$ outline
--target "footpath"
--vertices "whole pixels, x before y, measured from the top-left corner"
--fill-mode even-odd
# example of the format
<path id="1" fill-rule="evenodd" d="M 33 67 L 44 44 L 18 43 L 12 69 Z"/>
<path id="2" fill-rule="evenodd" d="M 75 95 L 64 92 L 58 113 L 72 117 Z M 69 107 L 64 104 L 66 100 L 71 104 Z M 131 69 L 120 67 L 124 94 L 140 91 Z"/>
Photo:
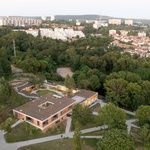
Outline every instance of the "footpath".
<path id="1" fill-rule="evenodd" d="M 65 132 L 66 133 L 52 136 L 30 140 L 20 142 L 12 143 L 9 144 L 5 142 L 4 136 L 4 132 L 0 130 L 0 150 L 16 150 L 21 147 L 30 145 L 40 143 L 56 140 L 64 138 L 73 138 L 73 136 L 74 132 L 70 132 L 71 122 L 71 117 L 68 117 L 67 119 L 67 123 Z M 81 130 L 81 132 L 82 134 L 91 132 L 101 130 L 106 129 L 109 127 L 106 125 L 102 125 L 104 126 L 100 126 L 87 129 Z M 130 131 L 132 126 L 138 128 L 140 128 L 132 123 L 134 122 L 136 122 L 139 120 L 135 119 L 131 119 L 126 121 L 128 134 L 130 134 Z M 102 138 L 102 136 L 81 136 L 81 138 Z M 97 104 L 98 102 L 102 107 L 107 103 L 105 103 L 101 100 L 97 100 Z M 17 125 L 23 121 L 21 120 L 19 120 L 19 121 L 15 123 L 15 124 L 11 126 L 12 128 L 16 126 Z M 125 112 L 134 116 L 135 116 L 135 113 L 133 112 L 128 111 L 124 110 Z M 93 115 L 98 115 L 98 113 L 97 112 L 93 112 Z"/>

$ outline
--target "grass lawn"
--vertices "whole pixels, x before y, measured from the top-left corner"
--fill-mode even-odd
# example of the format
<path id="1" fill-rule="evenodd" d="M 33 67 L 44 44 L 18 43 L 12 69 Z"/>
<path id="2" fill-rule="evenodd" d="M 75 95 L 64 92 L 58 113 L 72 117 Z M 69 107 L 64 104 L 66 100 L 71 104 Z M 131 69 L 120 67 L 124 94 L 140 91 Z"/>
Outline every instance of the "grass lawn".
<path id="1" fill-rule="evenodd" d="M 40 97 L 41 96 L 45 95 L 49 93 L 53 94 L 57 94 L 58 93 L 48 90 L 38 90 L 37 93 Z"/>
<path id="2" fill-rule="evenodd" d="M 101 130 L 87 133 L 81 135 L 86 136 L 99 136 L 103 135 L 108 132 L 108 129 L 103 129 L 105 130 Z"/>
<path id="3" fill-rule="evenodd" d="M 64 122 L 60 124 L 56 127 L 50 129 L 45 133 L 44 133 L 39 129 L 37 129 L 29 124 L 25 122 L 23 122 L 12 129 L 11 132 L 9 132 L 5 134 L 5 138 L 7 142 L 15 142 L 28 140 L 44 137 L 52 135 L 61 134 L 65 132 L 66 122 Z"/>
<path id="4" fill-rule="evenodd" d="M 80 126 L 81 130 L 89 128 L 95 127 L 99 126 L 97 124 L 96 117 L 98 116 L 93 115 L 93 118 L 89 121 L 91 122 L 89 122 L 84 125 L 82 125 Z M 75 121 L 72 120 L 71 130 L 74 131 L 74 128 L 72 127 L 75 127 Z"/>
<path id="5" fill-rule="evenodd" d="M 71 150 L 72 148 L 72 139 L 61 139 L 63 140 L 59 140 L 47 142 L 39 144 L 34 145 L 30 145 L 29 148 L 31 150 Z M 82 139 L 82 149 L 85 150 L 96 150 L 96 143 L 99 141 L 96 139 Z M 26 150 L 28 149 L 27 145 L 26 147 L 19 148 L 18 150 Z"/>

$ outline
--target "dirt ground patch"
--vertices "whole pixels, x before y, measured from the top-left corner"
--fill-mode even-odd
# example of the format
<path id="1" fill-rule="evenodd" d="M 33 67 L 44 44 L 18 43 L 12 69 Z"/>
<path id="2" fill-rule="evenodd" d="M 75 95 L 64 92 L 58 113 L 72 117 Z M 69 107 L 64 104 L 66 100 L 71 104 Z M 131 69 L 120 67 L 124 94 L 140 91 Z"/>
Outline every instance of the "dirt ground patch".
<path id="1" fill-rule="evenodd" d="M 72 76 L 73 74 L 73 73 L 69 67 L 64 67 L 60 68 L 57 68 L 57 73 L 64 78 L 66 78 L 67 75 Z"/>

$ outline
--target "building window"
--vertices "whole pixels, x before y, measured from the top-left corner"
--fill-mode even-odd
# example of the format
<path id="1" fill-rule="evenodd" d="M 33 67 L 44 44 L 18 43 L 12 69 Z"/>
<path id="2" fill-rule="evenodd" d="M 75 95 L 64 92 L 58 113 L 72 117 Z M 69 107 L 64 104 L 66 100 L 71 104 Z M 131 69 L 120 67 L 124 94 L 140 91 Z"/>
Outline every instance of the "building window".
<path id="1" fill-rule="evenodd" d="M 61 121 L 59 120 L 55 122 L 57 124 Z"/>
<path id="2" fill-rule="evenodd" d="M 26 121 L 31 122 L 32 122 L 32 118 L 28 117 L 26 117 Z"/>
<path id="3" fill-rule="evenodd" d="M 72 106 L 73 105 L 69 106 L 69 109 L 73 108 L 72 107 Z"/>
<path id="4" fill-rule="evenodd" d="M 48 120 L 47 120 L 43 122 L 43 127 L 47 125 L 48 125 Z"/>
<path id="5" fill-rule="evenodd" d="M 39 126 L 39 121 L 37 121 L 37 125 Z"/>
<path id="6" fill-rule="evenodd" d="M 52 120 L 54 120 L 58 118 L 58 115 L 57 114 L 53 116 Z"/>
<path id="7" fill-rule="evenodd" d="M 14 116 L 18 118 L 18 113 L 16 112 L 15 111 Z"/>

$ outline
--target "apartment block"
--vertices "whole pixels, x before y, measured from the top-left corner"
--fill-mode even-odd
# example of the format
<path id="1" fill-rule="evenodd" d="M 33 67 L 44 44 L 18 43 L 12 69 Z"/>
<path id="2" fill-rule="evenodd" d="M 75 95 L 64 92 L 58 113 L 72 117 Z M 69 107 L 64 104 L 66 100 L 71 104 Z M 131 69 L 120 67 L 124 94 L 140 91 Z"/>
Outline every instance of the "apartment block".
<path id="1" fill-rule="evenodd" d="M 120 30 L 120 34 L 123 36 L 127 36 L 128 35 L 128 31 L 122 30 Z"/>
<path id="2" fill-rule="evenodd" d="M 94 25 L 93 23 L 93 28 L 97 29 L 101 27 L 108 27 L 108 23 L 101 21 L 95 21 Z"/>
<path id="3" fill-rule="evenodd" d="M 125 25 L 131 26 L 130 25 L 132 26 L 133 24 L 133 20 L 125 20 Z"/>
<path id="4" fill-rule="evenodd" d="M 27 26 L 36 25 L 40 25 L 42 23 L 41 19 L 30 18 L 18 17 L 0 17 L 0 26 L 4 26 L 2 25 L 6 26 L 10 25 L 11 26 Z"/>
<path id="5" fill-rule="evenodd" d="M 109 24 L 121 25 L 121 19 L 109 19 L 108 23 L 109 21 Z"/>
<path id="6" fill-rule="evenodd" d="M 116 34 L 116 30 L 111 29 L 113 30 L 109 30 L 109 35 L 111 35 Z"/>
<path id="7" fill-rule="evenodd" d="M 55 16 L 51 16 L 51 21 L 54 21 L 55 20 Z"/>
<path id="8" fill-rule="evenodd" d="M 140 37 L 146 37 L 146 33 L 144 32 L 139 32 L 138 35 Z"/>
<path id="9" fill-rule="evenodd" d="M 47 17 L 46 19 L 46 16 L 42 16 L 41 19 L 44 21 L 46 21 Z"/>

